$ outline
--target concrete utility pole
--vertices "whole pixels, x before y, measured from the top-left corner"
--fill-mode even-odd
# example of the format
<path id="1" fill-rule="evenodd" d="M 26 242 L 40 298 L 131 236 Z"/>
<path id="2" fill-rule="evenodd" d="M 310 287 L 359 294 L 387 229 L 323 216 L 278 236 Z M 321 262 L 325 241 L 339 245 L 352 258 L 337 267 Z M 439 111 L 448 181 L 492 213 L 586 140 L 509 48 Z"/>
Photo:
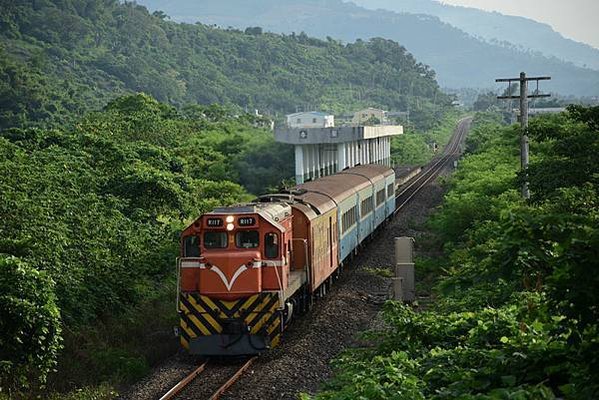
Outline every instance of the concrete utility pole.
<path id="1" fill-rule="evenodd" d="M 521 72 L 519 78 L 508 78 L 496 79 L 496 82 L 508 82 L 509 86 L 513 81 L 518 81 L 520 85 L 520 96 L 514 96 L 510 95 L 504 96 L 498 96 L 497 99 L 520 99 L 521 135 L 521 168 L 525 174 L 525 180 L 522 189 L 522 196 L 526 199 L 530 198 L 530 193 L 528 183 L 528 176 L 526 172 L 528 168 L 529 160 L 529 141 L 527 133 L 528 123 L 528 98 L 533 98 L 550 97 L 550 94 L 538 94 L 538 82 L 541 80 L 549 80 L 552 78 L 547 76 L 543 77 L 526 77 L 526 72 Z M 534 95 L 528 95 L 528 81 L 536 81 L 537 85 L 537 88 Z M 508 93 L 511 93 L 508 87 Z"/>

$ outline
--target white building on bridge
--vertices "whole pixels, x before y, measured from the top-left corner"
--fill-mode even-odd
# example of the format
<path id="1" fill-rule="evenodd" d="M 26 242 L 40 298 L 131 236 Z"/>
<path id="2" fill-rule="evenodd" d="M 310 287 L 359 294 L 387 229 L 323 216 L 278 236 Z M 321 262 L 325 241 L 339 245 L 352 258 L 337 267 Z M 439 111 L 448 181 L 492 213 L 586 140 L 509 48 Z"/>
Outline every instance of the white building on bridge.
<path id="1" fill-rule="evenodd" d="M 321 112 L 313 111 L 308 112 L 300 112 L 288 115 L 287 116 L 287 126 L 290 128 L 323 128 L 334 127 L 334 116 Z"/>

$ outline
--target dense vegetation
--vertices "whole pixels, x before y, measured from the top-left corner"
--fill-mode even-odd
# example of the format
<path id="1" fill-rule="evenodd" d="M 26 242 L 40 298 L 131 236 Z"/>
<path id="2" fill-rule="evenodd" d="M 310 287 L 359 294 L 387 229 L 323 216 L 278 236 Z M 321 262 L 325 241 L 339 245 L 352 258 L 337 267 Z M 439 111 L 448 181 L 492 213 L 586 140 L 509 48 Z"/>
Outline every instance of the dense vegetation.
<path id="1" fill-rule="evenodd" d="M 337 361 L 338 374 L 316 399 L 456 399 L 590 399 L 599 397 L 599 276 L 597 272 L 599 255 L 599 157 L 599 108 L 570 107 L 567 114 L 531 121 L 532 159 L 530 174 L 532 197 L 527 203 L 519 195 L 518 128 L 503 127 L 487 115 L 479 114 L 468 142 L 469 155 L 462 161 L 441 209 L 432 220 L 431 227 L 445 250 L 445 258 L 417 263 L 418 272 L 439 275 L 434 291 L 436 299 L 425 311 L 416 312 L 410 307 L 393 302 L 386 304 L 384 315 L 389 330 L 369 334 L 378 346 L 348 352 Z"/>
<path id="2" fill-rule="evenodd" d="M 245 187 L 257 193 L 293 174 L 290 148 L 273 142 L 271 131 L 259 127 L 265 121 L 251 115 L 236 115 L 218 106 L 190 106 L 181 112 L 146 95 L 131 95 L 116 99 L 99 112 L 89 114 L 69 129 L 11 128 L 0 133 L 0 334 L 0 388 L 11 391 L 42 382 L 54 367 L 61 345 L 61 328 L 65 337 L 64 365 L 58 365 L 72 379 L 85 372 L 96 379 L 126 380 L 143 374 L 147 367 L 146 355 L 139 346 L 150 330 L 175 325 L 172 301 L 174 294 L 173 263 L 178 251 L 178 232 L 197 215 L 216 206 L 252 199 Z M 116 338 L 121 347 L 110 347 L 104 341 Z M 109 330 L 112 338 L 100 337 Z M 141 336 L 127 338 L 133 331 Z"/>
<path id="3" fill-rule="evenodd" d="M 249 26 L 261 26 L 264 30 L 288 34 L 301 32 L 324 39 L 328 37 L 349 41 L 379 37 L 396 41 L 406 47 L 420 61 L 427 64 L 436 71 L 439 83 L 444 87 L 457 88 L 489 88 L 496 78 L 505 76 L 507 70 L 516 74 L 520 71 L 550 75 L 553 80 L 542 84 L 543 90 L 560 93 L 564 95 L 595 96 L 599 93 L 599 71 L 578 67 L 568 62 L 530 50 L 518 48 L 508 43 L 490 43 L 479 39 L 480 35 L 470 35 L 467 31 L 444 22 L 435 16 L 415 13 L 388 11 L 401 9 L 401 2 L 387 1 L 377 10 L 368 10 L 349 1 L 339 0 L 232 0 L 225 1 L 208 0 L 138 0 L 153 10 L 161 10 L 179 21 L 213 23 L 226 27 L 231 26 L 242 30 Z M 553 48 L 560 42 L 553 36 L 550 40 L 536 38 L 536 45 L 543 42 L 542 49 Z M 393 87 L 409 92 L 411 83 L 402 79 L 400 84 Z M 472 23 L 484 23 L 484 17 L 472 16 Z M 576 55 L 565 51 L 562 46 L 560 53 Z M 492 29 L 498 26 L 494 23 L 486 27 Z"/>
<path id="4" fill-rule="evenodd" d="M 143 7 L 130 2 L 123 4 L 116 0 L 22 0 L 1 2 L 0 23 L 0 128 L 27 126 L 31 122 L 62 124 L 73 122 L 86 111 L 97 109 L 120 94 L 128 92 L 145 92 L 159 100 L 180 107 L 189 103 L 237 105 L 248 110 L 258 109 L 271 114 L 294 112 L 300 107 L 335 112 L 350 112 L 365 106 L 375 106 L 395 110 L 411 109 L 419 128 L 428 128 L 451 98 L 439 91 L 433 70 L 417 61 L 405 48 L 390 40 L 376 39 L 345 44 L 332 40 L 316 40 L 304 34 L 287 36 L 262 33 L 261 29 L 224 30 L 200 24 L 183 24 L 167 21 L 162 13 L 151 14 Z"/>

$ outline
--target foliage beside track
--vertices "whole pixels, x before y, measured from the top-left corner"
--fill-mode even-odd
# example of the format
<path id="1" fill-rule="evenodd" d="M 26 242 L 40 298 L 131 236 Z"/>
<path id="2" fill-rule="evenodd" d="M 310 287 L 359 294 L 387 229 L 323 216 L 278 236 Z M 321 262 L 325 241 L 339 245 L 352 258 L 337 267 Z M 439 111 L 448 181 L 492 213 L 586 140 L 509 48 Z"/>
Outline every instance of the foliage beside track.
<path id="1" fill-rule="evenodd" d="M 436 302 L 427 310 L 416 312 L 411 308 L 394 302 L 385 305 L 384 316 L 389 330 L 368 334 L 377 347 L 348 351 L 336 361 L 337 375 L 315 399 L 555 399 L 589 399 L 599 397 L 599 263 L 599 188 L 597 180 L 599 143 L 599 108 L 570 107 L 565 115 L 532 120 L 530 129 L 532 158 L 530 172 L 532 199 L 526 203 L 519 198 L 519 128 L 499 126 L 489 115 L 479 114 L 468 141 L 468 156 L 462 160 L 442 208 L 432 220 L 431 227 L 444 246 L 446 257 L 436 261 L 438 278 L 435 288 Z"/>
<path id="2" fill-rule="evenodd" d="M 0 133 L 0 303 L 0 393 L 43 384 L 61 354 L 59 372 L 71 379 L 110 379 L 119 383 L 143 376 L 158 349 L 143 349 L 147 337 L 166 331 L 166 338 L 173 337 L 170 327 L 175 326 L 174 299 L 174 261 L 178 251 L 178 234 L 183 227 L 199 214 L 216 206 L 250 200 L 251 196 L 242 185 L 258 193 L 292 174 L 291 149 L 274 143 L 271 131 L 259 127 L 266 122 L 249 114 L 238 115 L 218 106 L 191 106 L 179 111 L 146 95 L 141 94 L 117 98 L 101 111 L 88 114 L 70 129 L 7 129 Z M 60 353 L 62 328 L 65 349 Z"/>

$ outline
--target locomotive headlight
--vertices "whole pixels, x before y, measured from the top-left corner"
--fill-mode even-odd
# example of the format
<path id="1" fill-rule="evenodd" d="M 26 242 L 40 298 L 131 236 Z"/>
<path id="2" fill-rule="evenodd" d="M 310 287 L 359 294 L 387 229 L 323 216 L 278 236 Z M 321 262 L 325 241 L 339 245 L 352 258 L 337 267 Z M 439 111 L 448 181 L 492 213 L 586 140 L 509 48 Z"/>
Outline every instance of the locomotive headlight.
<path id="1" fill-rule="evenodd" d="M 227 227 L 226 227 L 228 231 L 230 231 L 234 230 L 234 225 L 231 223 L 227 224 Z"/>
<path id="2" fill-rule="evenodd" d="M 229 223 L 233 223 L 234 219 L 234 217 L 232 216 L 227 216 L 226 218 L 226 222 Z"/>

